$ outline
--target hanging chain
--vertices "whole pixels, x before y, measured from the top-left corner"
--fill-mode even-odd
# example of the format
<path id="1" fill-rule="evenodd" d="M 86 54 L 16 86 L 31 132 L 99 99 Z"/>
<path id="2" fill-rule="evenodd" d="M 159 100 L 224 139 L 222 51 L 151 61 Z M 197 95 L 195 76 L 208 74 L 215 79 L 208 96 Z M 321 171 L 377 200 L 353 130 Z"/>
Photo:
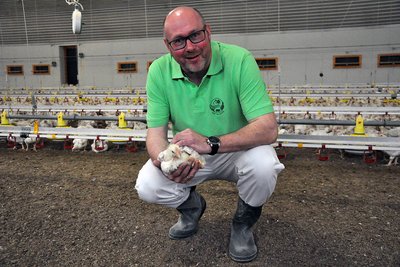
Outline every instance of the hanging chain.
<path id="1" fill-rule="evenodd" d="M 74 5 L 76 7 L 78 6 L 82 9 L 80 10 L 84 10 L 82 4 L 79 3 L 79 0 L 65 0 L 65 2 L 69 5 Z"/>

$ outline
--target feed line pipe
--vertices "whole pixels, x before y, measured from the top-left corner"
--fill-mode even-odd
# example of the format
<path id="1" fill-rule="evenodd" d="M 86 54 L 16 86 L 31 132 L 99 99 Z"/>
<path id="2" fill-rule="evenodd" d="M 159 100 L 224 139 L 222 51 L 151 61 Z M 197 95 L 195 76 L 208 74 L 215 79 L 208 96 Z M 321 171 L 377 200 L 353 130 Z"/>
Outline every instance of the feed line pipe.
<path id="1" fill-rule="evenodd" d="M 356 121 L 346 120 L 326 120 L 304 119 L 278 119 L 278 124 L 291 124 L 314 125 L 331 125 L 352 126 L 356 126 Z M 102 121 L 100 120 L 109 121 L 117 121 L 119 120 L 117 116 L 113 117 L 107 116 L 79 116 L 75 114 L 71 116 L 63 116 L 63 120 L 87 120 Z M 16 115 L 8 115 L 7 118 L 12 119 L 25 119 L 58 120 L 57 116 L 43 115 L 28 115 L 18 114 Z M 376 120 L 372 121 L 364 121 L 364 126 L 381 126 L 396 127 L 400 126 L 400 121 L 380 120 Z M 135 121 L 146 122 L 146 117 L 125 117 L 125 121 Z"/>
<path id="2" fill-rule="evenodd" d="M 354 126 L 356 125 L 356 121 L 346 120 L 324 120 L 302 119 L 297 119 L 299 120 L 291 119 L 280 119 L 279 121 L 278 119 L 278 124 L 292 124 L 313 125 L 333 125 L 350 126 Z M 396 126 L 400 126 L 400 121 L 394 121 L 384 120 L 380 121 L 376 120 L 372 121 L 365 121 L 364 119 L 364 126 L 390 126 L 388 127 Z"/>
<path id="3" fill-rule="evenodd" d="M 118 117 L 102 116 L 83 116 L 73 115 L 71 116 L 63 116 L 64 121 L 65 120 L 81 120 L 108 121 L 118 121 L 119 119 Z M 57 116 L 43 115 L 26 115 L 20 114 L 22 115 L 8 115 L 7 118 L 10 119 L 30 119 L 49 120 L 57 120 L 58 118 Z M 125 117 L 126 122 L 127 121 L 137 121 L 146 122 L 146 118 L 144 117 Z"/>

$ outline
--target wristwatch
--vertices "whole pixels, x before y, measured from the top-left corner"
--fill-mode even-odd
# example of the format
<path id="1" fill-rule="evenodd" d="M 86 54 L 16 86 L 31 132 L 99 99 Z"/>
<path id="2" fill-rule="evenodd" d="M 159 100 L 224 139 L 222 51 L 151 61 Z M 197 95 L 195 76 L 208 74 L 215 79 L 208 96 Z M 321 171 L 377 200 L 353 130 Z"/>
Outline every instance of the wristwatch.
<path id="1" fill-rule="evenodd" d="M 220 139 L 218 137 L 214 136 L 209 136 L 211 137 L 208 137 L 206 142 L 207 142 L 208 146 L 209 144 L 211 148 L 211 153 L 210 151 L 209 155 L 215 155 L 217 153 L 220 146 Z"/>

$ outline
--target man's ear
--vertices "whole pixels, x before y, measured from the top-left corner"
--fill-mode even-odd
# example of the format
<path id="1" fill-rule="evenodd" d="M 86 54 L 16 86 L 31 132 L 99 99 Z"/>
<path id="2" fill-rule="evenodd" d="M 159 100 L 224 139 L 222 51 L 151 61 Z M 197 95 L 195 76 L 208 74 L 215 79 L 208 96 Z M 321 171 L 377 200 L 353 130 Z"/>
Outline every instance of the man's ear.
<path id="1" fill-rule="evenodd" d="M 208 34 L 208 36 L 211 36 L 211 28 L 209 24 L 207 24 L 206 23 L 205 28 Z"/>

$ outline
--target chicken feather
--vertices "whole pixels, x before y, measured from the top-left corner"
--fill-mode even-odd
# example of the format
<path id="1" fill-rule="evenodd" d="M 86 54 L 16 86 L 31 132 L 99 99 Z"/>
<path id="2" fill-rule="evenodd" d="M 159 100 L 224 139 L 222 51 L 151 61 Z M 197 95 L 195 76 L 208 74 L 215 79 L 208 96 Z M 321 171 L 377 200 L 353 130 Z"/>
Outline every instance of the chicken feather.
<path id="1" fill-rule="evenodd" d="M 200 167 L 200 168 L 204 168 L 206 162 L 203 156 L 193 149 L 187 146 L 181 147 L 175 144 L 170 144 L 167 149 L 163 151 L 158 155 L 158 159 L 161 163 L 161 169 L 165 175 L 170 174 L 176 170 L 182 163 L 187 162 L 198 162 Z"/>

